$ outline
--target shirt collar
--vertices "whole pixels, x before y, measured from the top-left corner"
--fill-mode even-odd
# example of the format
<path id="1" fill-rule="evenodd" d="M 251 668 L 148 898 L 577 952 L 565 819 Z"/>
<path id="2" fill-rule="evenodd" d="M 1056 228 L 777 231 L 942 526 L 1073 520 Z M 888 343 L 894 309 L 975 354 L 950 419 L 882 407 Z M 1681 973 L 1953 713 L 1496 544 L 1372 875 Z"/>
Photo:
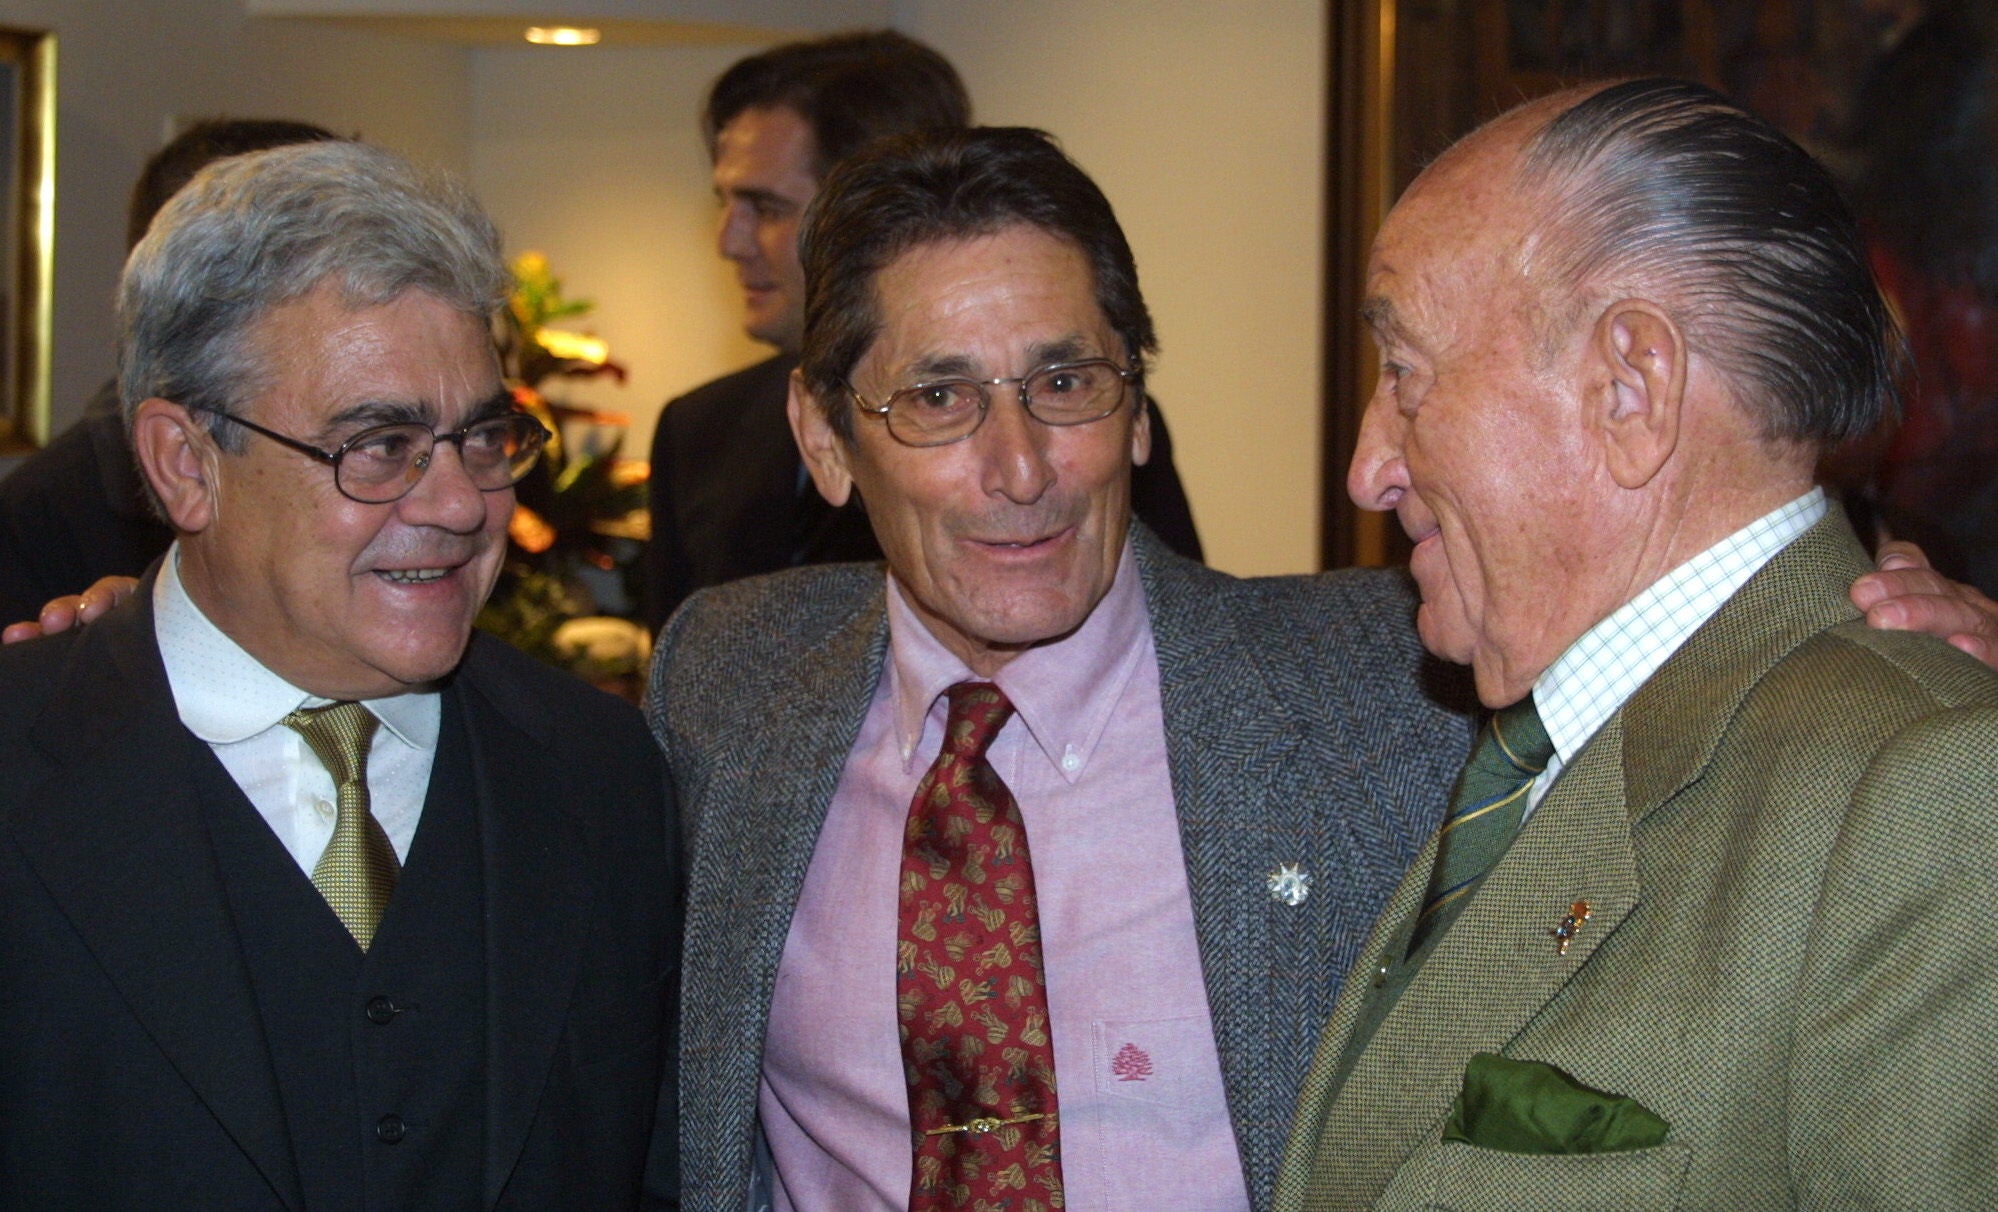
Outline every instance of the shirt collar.
<path id="1" fill-rule="evenodd" d="M 1677 567 L 1585 633 L 1542 674 L 1533 691 L 1537 709 L 1562 763 L 1568 762 L 1650 676 L 1770 559 L 1826 515 L 1827 505 L 1823 490 L 1817 488 L 1766 514 Z"/>
<path id="2" fill-rule="evenodd" d="M 153 603 L 157 641 L 179 715 L 192 734 L 213 745 L 247 740 L 279 724 L 292 711 L 331 702 L 296 688 L 259 662 L 206 616 L 188 593 L 178 575 L 179 542 L 171 547 L 154 585 Z M 435 690 L 369 700 L 363 704 L 403 743 L 422 751 L 434 751 L 441 725 Z"/>
<path id="3" fill-rule="evenodd" d="M 1137 665 L 1153 648 L 1143 589 L 1131 544 L 1127 538 L 1110 589 L 1075 632 L 1055 642 L 1028 649 L 1006 664 L 992 679 L 1015 706 L 1017 716 L 1054 769 L 1072 784 L 1081 777 Z M 926 720 L 948 687 L 977 677 L 929 631 L 912 609 L 891 572 L 886 583 L 890 638 L 889 677 L 896 741 L 906 769 L 915 766 Z"/>

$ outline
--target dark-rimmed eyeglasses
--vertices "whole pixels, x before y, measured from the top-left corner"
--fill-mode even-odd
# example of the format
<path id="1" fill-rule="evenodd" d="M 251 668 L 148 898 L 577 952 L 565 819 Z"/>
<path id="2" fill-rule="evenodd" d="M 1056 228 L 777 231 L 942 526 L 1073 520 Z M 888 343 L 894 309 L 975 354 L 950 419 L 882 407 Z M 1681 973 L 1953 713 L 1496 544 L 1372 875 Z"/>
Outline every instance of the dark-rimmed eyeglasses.
<path id="1" fill-rule="evenodd" d="M 508 413 L 483 419 L 457 430 L 440 433 L 418 422 L 391 424 L 364 429 L 330 452 L 264 427 L 229 412 L 198 405 L 194 406 L 332 467 L 337 490 L 350 499 L 367 505 L 392 503 L 409 493 L 428 471 L 437 443 L 455 443 L 468 479 L 483 492 L 501 491 L 517 484 L 536 463 L 549 434 L 536 418 L 522 413 Z"/>
<path id="2" fill-rule="evenodd" d="M 894 392 L 881 404 L 871 404 L 850 383 L 847 388 L 861 410 L 883 418 L 892 437 L 911 447 L 942 446 L 966 439 L 982 425 L 992 403 L 990 388 L 1017 383 L 1019 403 L 1028 414 L 1044 425 L 1063 427 L 1086 424 L 1111 415 L 1125 402 L 1128 386 L 1142 378 L 1140 372 L 1122 367 L 1107 359 L 1089 359 L 1045 365 L 1024 376 L 981 380 L 957 377 L 929 381 Z"/>

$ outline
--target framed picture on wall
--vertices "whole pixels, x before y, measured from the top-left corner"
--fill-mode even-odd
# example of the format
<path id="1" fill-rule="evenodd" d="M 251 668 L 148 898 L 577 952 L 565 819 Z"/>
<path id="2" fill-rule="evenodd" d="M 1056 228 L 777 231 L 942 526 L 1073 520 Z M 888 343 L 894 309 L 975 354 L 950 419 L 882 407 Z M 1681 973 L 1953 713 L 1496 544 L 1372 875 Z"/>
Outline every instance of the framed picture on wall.
<path id="1" fill-rule="evenodd" d="M 48 439 L 55 179 L 55 37 L 52 33 L 0 27 L 0 454 L 20 454 L 39 448 Z"/>

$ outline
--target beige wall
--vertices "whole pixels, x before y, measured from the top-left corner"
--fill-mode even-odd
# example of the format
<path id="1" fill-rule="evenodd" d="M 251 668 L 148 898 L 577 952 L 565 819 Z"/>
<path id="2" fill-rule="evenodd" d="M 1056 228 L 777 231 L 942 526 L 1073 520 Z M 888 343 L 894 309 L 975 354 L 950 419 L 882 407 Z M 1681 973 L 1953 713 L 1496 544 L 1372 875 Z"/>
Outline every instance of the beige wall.
<path id="1" fill-rule="evenodd" d="M 56 31 L 58 39 L 58 183 L 53 368 L 53 429 L 62 429 L 79 413 L 85 398 L 114 370 L 110 302 L 124 254 L 124 202 L 144 160 L 162 144 L 170 120 L 217 115 L 294 117 L 370 138 L 416 156 L 463 170 L 469 150 L 465 52 L 447 46 L 355 33 L 314 24 L 247 19 L 239 0 L 0 0 L 0 25 Z M 0 475 L 12 465 L 0 459 Z"/>
<path id="2" fill-rule="evenodd" d="M 715 212 L 705 149 L 696 131 L 696 111 L 710 81 L 754 45 L 683 48 L 566 50 L 530 47 L 473 51 L 471 183 L 501 225 L 510 255 L 530 248 L 546 253 L 569 294 L 593 299 L 598 310 L 575 326 L 605 338 L 631 375 L 623 387 L 601 380 L 561 388 L 571 401 L 629 414 L 628 452 L 644 458 L 660 405 L 671 396 L 770 354 L 741 333 L 739 295 L 715 248 Z"/>
<path id="3" fill-rule="evenodd" d="M 1325 5 L 1314 0 L 1011 0 L 898 0 L 896 25 L 938 47 L 964 72 L 983 123 L 1037 125 L 1053 131 L 1107 192 L 1131 241 L 1163 344 L 1152 384 L 1171 422 L 1179 463 L 1212 564 L 1240 575 L 1315 569 L 1317 554 Z M 1059 83 L 1046 77 L 1051 64 L 1064 70 Z"/>
<path id="4" fill-rule="evenodd" d="M 628 387 L 592 384 L 574 390 L 579 401 L 632 414 L 631 450 L 643 453 L 660 401 L 765 354 L 741 335 L 732 277 L 713 251 L 714 210 L 693 116 L 708 81 L 755 44 L 639 49 L 467 49 L 298 21 L 244 18 L 240 0 L 0 0 L 0 23 L 57 27 L 62 33 L 55 423 L 66 424 L 112 365 L 107 306 L 122 254 L 122 197 L 169 117 L 228 112 L 304 117 L 464 171 L 502 226 L 510 251 L 544 250 L 572 292 L 599 302 L 593 326 L 633 372 Z M 1165 347 L 1152 383 L 1171 420 L 1179 461 L 1213 564 L 1243 574 L 1309 570 L 1316 560 L 1324 15 L 1312 0 L 897 0 L 893 23 L 941 48 L 964 71 L 983 121 L 1046 126 L 1105 188 L 1130 234 Z M 1087 61 L 1091 70 L 1050 84 L 1043 66 Z"/>
<path id="5" fill-rule="evenodd" d="M 1152 385 L 1167 407 L 1182 472 L 1213 564 L 1244 575 L 1313 569 L 1317 551 L 1320 206 L 1324 40 L 1322 5 L 1308 0 L 907 0 L 894 6 L 897 26 L 936 45 L 964 72 L 983 122 L 1039 125 L 1054 131 L 1110 196 L 1133 242 L 1164 347 Z M 570 391 L 579 401 L 633 413 L 632 448 L 643 451 L 659 401 L 767 353 L 739 336 L 733 280 L 713 251 L 713 206 L 693 115 L 708 81 L 751 46 L 562 53 L 525 48 L 474 52 L 473 182 L 507 232 L 510 250 L 534 246 L 549 254 L 571 290 L 599 302 L 595 327 L 633 371 L 629 387 L 589 384 Z M 1054 87 L 1039 75 L 1045 64 L 1080 62 L 1087 47 L 1092 70 Z"/>

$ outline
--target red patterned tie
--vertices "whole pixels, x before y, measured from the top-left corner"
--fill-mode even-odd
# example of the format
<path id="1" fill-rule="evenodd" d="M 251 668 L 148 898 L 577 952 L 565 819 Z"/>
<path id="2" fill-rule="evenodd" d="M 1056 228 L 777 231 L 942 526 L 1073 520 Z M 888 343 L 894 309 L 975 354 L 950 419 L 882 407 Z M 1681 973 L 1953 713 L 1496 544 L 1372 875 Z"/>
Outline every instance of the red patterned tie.
<path id="1" fill-rule="evenodd" d="M 1034 885 L 1025 829 L 1015 799 L 986 759 L 986 750 L 1014 709 L 993 684 L 968 682 L 951 687 L 943 748 L 917 789 L 907 823 L 899 898 L 898 1015 L 915 1141 L 911 1212 L 959 1208 L 1039 1212 L 1063 1208 L 1054 1066 Z"/>

